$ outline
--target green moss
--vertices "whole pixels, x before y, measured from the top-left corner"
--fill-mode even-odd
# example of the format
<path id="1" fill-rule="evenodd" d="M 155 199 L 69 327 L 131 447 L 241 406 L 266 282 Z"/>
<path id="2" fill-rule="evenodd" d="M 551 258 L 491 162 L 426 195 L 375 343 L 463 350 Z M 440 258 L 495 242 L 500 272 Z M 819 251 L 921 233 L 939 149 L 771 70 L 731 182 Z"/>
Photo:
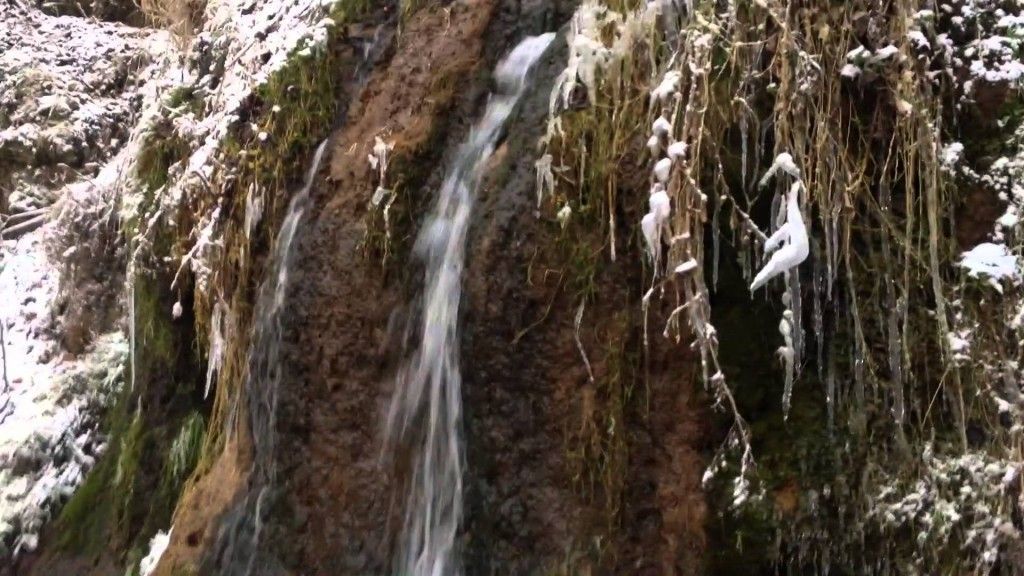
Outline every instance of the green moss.
<path id="1" fill-rule="evenodd" d="M 135 353 L 135 381 L 118 392 L 116 400 L 105 416 L 101 429 L 107 436 L 108 449 L 63 510 L 57 524 L 58 543 L 66 550 L 88 555 L 113 553 L 129 566 L 137 563 L 153 534 L 168 525 L 181 487 L 194 468 L 203 432 L 203 416 L 198 410 L 202 401 L 198 393 L 201 380 L 198 359 L 190 346 L 193 336 L 188 323 L 171 321 L 169 279 L 163 275 L 139 274 L 134 283 L 134 300 L 136 324 Z"/>
<path id="2" fill-rule="evenodd" d="M 227 137 L 218 154 L 223 159 L 222 170 L 215 174 L 213 185 L 221 188 L 223 197 L 206 196 L 199 199 L 200 206 L 191 206 L 180 216 L 175 230 L 188 233 L 196 229 L 195 214 L 210 214 L 217 204 L 226 198 L 225 218 L 217 232 L 222 255 L 211 264 L 214 287 L 195 293 L 195 323 L 199 349 L 208 349 L 207 335 L 214 305 L 211 294 L 222 294 L 231 312 L 231 322 L 239 326 L 250 325 L 256 289 L 265 272 L 266 261 L 292 192 L 300 186 L 316 145 L 329 135 L 336 122 L 342 97 L 339 90 L 349 82 L 351 50 L 344 37 L 346 24 L 364 16 L 375 7 L 367 0 L 342 0 L 335 4 L 329 16 L 335 24 L 329 27 L 326 42 L 305 54 L 300 50 L 290 56 L 287 63 L 273 74 L 244 104 L 240 113 L 242 120 Z M 248 331 L 243 329 L 227 346 L 222 370 L 218 373 L 216 395 L 208 422 L 200 468 L 208 466 L 223 445 L 226 417 L 240 401 L 244 382 Z M 249 200 L 262 202 L 262 216 L 258 227 L 250 231 L 245 226 L 244 216 Z M 185 235 L 177 241 L 179 256 L 195 239 Z"/>
<path id="3" fill-rule="evenodd" d="M 168 181 L 168 171 L 171 166 L 187 157 L 190 152 L 188 144 L 171 132 L 155 131 L 145 140 L 137 156 L 136 177 L 143 186 L 148 198 L 152 199 L 152 194 L 164 186 Z"/>
<path id="4" fill-rule="evenodd" d="M 176 493 L 198 464 L 202 449 L 206 430 L 205 416 L 198 412 L 193 412 L 184 421 L 167 454 L 161 481 L 161 490 L 170 495 Z"/>
<path id="5" fill-rule="evenodd" d="M 198 118 L 202 117 L 204 109 L 202 97 L 194 86 L 179 86 L 169 91 L 164 100 L 165 106 L 174 111 L 173 114 L 180 115 L 186 113 L 190 113 L 194 115 Z"/>
<path id="6" fill-rule="evenodd" d="M 177 136 L 168 117 L 158 122 L 142 144 L 135 169 L 141 192 L 122 227 L 131 244 L 135 272 L 131 299 L 134 317 L 134 382 L 122 389 L 101 426 L 108 438 L 108 449 L 66 507 L 56 525 L 62 547 L 85 554 L 114 553 L 133 571 L 154 533 L 167 527 L 181 491 L 199 463 L 204 446 L 215 445 L 221 421 L 206 415 L 212 409 L 202 398 L 203 367 L 196 343 L 196 328 L 203 329 L 204 302 L 192 302 L 180 284 L 174 293 L 169 288 L 175 271 L 165 264 L 194 241 L 195 215 L 209 213 L 213 206 L 184 206 L 180 214 L 166 214 L 144 231 L 160 193 L 169 182 L 168 170 L 191 154 L 190 144 Z M 369 0 L 341 0 L 330 13 L 338 25 L 330 29 L 327 46 L 309 57 L 296 56 L 255 93 L 243 112 L 249 116 L 227 140 L 222 150 L 224 157 L 239 160 L 230 173 L 219 175 L 235 208 L 230 214 L 244 213 L 245 194 L 254 186 L 265 198 L 264 224 L 251 240 L 238 219 L 230 218 L 224 236 L 226 274 L 219 274 L 223 294 L 233 294 L 232 309 L 245 319 L 262 263 L 251 256 L 266 253 L 289 196 L 285 192 L 300 182 L 313 147 L 329 133 L 337 112 L 337 90 L 345 70 L 338 60 L 344 48 L 338 41 L 340 25 L 371 10 Z M 173 114 L 203 114 L 202 100 L 192 87 L 175 87 L 163 100 Z M 176 320 L 171 317 L 171 306 L 181 299 L 186 315 Z M 244 355 L 244 338 L 232 353 Z M 198 198 L 199 203 L 218 201 L 212 198 Z"/>
<path id="7" fill-rule="evenodd" d="M 104 426 L 110 438 L 108 451 L 62 510 L 58 523 L 59 544 L 64 548 L 89 554 L 97 553 L 105 547 L 111 534 L 121 535 L 128 515 L 144 441 L 144 432 L 141 412 L 137 409 L 133 411 L 130 405 L 130 393 L 122 393 L 117 403 L 107 416 Z"/>

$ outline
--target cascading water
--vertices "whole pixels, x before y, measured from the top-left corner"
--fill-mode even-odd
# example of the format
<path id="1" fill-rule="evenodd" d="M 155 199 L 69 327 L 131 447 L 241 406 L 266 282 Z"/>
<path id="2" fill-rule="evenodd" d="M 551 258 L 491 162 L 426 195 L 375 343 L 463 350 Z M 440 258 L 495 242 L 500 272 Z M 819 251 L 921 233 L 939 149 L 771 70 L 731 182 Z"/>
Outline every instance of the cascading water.
<path id="1" fill-rule="evenodd" d="M 482 119 L 474 126 L 468 139 L 461 145 L 443 183 L 435 206 L 414 245 L 416 254 L 425 264 L 425 279 L 418 349 L 412 350 L 399 373 L 387 420 L 387 445 L 394 454 L 409 454 L 409 473 L 402 530 L 394 560 L 394 572 L 403 576 L 448 576 L 462 572 L 455 541 L 462 514 L 464 454 L 461 439 L 461 382 L 458 319 L 466 238 L 475 192 L 487 161 L 497 143 L 505 123 L 524 92 L 528 72 L 554 39 L 554 32 L 523 40 L 495 69 L 496 86 Z"/>
<path id="2" fill-rule="evenodd" d="M 258 550 L 260 534 L 268 496 L 274 485 L 276 470 L 275 448 L 276 442 L 275 429 L 279 387 L 282 381 L 281 360 L 282 327 L 281 322 L 289 279 L 289 272 L 294 254 L 292 248 L 298 225 L 309 205 L 311 188 L 322 161 L 328 141 L 324 140 L 318 147 L 306 173 L 302 188 L 292 198 L 278 234 L 271 259 L 269 273 L 261 287 L 254 315 L 253 336 L 248 358 L 248 377 L 244 389 L 247 396 L 254 455 L 247 497 L 233 512 L 222 537 L 220 573 L 226 576 L 247 576 L 252 573 Z"/>

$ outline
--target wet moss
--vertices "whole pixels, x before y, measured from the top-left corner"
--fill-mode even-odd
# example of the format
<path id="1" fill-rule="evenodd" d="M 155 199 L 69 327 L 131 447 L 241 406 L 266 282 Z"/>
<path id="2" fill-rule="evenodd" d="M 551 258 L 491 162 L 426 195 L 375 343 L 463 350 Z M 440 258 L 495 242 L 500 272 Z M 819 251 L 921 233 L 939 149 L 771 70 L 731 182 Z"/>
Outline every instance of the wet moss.
<path id="1" fill-rule="evenodd" d="M 195 466 L 197 427 L 201 439 L 202 403 L 199 358 L 191 348 L 192 337 L 189 322 L 174 322 L 170 315 L 168 277 L 140 275 L 134 283 L 136 328 L 134 381 L 122 388 L 103 421 L 102 429 L 108 438 L 108 449 L 66 506 L 57 522 L 58 541 L 62 548 L 86 555 L 113 553 L 127 565 L 136 563 L 153 535 L 168 524 L 181 487 Z"/>
<path id="2" fill-rule="evenodd" d="M 136 178 L 143 186 L 149 197 L 167 183 L 169 179 L 168 170 L 176 163 L 186 158 L 190 152 L 188 144 L 171 133 L 162 133 L 154 132 L 143 144 L 137 157 L 136 172 Z"/>

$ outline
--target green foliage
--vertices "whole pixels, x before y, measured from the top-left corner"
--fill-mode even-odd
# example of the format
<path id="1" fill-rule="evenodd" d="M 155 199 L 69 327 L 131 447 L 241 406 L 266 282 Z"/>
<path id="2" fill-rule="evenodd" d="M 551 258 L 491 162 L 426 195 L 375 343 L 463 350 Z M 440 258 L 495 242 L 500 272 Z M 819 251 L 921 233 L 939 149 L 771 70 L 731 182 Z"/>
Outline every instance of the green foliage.
<path id="1" fill-rule="evenodd" d="M 416 12 L 422 8 L 427 4 L 428 0 L 400 0 L 400 17 L 403 24 Z"/>
<path id="2" fill-rule="evenodd" d="M 161 481 L 161 489 L 166 493 L 173 494 L 181 487 L 198 464 L 201 454 L 206 431 L 205 419 L 201 413 L 193 412 L 184 421 L 167 454 Z"/>

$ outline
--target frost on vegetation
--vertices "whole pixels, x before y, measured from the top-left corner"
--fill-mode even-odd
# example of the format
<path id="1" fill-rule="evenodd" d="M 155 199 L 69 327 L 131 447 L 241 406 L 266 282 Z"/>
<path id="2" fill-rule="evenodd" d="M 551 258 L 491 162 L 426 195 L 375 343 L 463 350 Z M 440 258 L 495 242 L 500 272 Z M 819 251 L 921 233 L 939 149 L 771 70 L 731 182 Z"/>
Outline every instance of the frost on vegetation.
<path id="1" fill-rule="evenodd" d="M 169 544 L 173 528 L 172 526 L 167 532 L 160 531 L 154 535 L 149 544 L 149 550 L 145 557 L 140 561 L 139 570 L 139 576 L 150 576 L 154 573 L 159 562 Z"/>
<path id="2" fill-rule="evenodd" d="M 962 158 L 964 150 L 963 144 L 959 142 L 952 142 L 945 145 L 941 150 L 939 159 L 944 170 L 948 172 L 952 173 Z"/>
<path id="3" fill-rule="evenodd" d="M 392 239 L 391 220 L 391 212 L 393 205 L 397 198 L 395 190 L 389 188 L 387 172 L 391 153 L 394 148 L 394 142 L 385 142 L 381 137 L 377 135 L 372 151 L 368 156 L 370 167 L 377 172 L 377 182 L 376 187 L 371 197 L 370 208 L 379 211 L 383 224 L 384 240 L 383 238 L 385 258 L 390 251 L 390 244 Z"/>
<path id="4" fill-rule="evenodd" d="M 672 98 L 677 94 L 681 77 L 681 72 L 674 70 L 667 71 L 661 82 L 650 94 L 650 105 L 653 106 L 657 104 L 669 104 Z"/>
<path id="5" fill-rule="evenodd" d="M 389 238 L 391 233 L 388 227 L 388 212 L 393 201 L 394 192 L 386 187 L 387 181 L 387 172 L 391 151 L 394 147 L 394 143 L 386 143 L 378 136 L 375 141 L 372 151 L 368 156 L 368 161 L 372 169 L 378 172 L 378 184 L 371 198 L 371 205 L 376 208 L 381 206 L 381 202 L 386 202 L 383 208 L 385 227 Z"/>
<path id="6" fill-rule="evenodd" d="M 896 531 L 910 527 L 915 533 L 913 557 L 919 567 L 935 566 L 933 554 L 954 542 L 962 542 L 962 550 L 988 569 L 992 568 L 1002 551 L 1021 550 L 1021 535 L 1012 518 L 1014 494 L 1019 488 L 1020 464 L 995 459 L 981 452 L 969 451 L 959 455 L 934 455 L 932 445 L 924 447 L 922 474 L 913 482 L 894 481 L 878 487 L 870 515 L 886 530 Z"/>
<path id="7" fill-rule="evenodd" d="M 793 181 L 784 199 L 785 210 L 780 212 L 779 217 L 784 219 L 763 245 L 764 255 L 770 255 L 770 259 L 755 276 L 750 287 L 752 293 L 780 274 L 785 276 L 787 286 L 799 286 L 798 266 L 808 258 L 810 245 L 808 229 L 804 222 L 800 201 L 800 194 L 804 187 L 800 171 L 791 154 L 784 152 L 778 155 L 758 185 L 764 188 L 772 178 L 782 174 L 788 175 Z M 800 323 L 799 289 L 785 292 L 782 300 L 785 307 L 779 326 L 779 332 L 783 339 L 783 345 L 776 351 L 783 365 L 785 376 L 782 404 L 784 419 L 788 419 L 794 382 L 799 368 L 802 329 Z"/>
<path id="8" fill-rule="evenodd" d="M 771 254 L 771 258 L 756 275 L 749 289 L 754 291 L 763 286 L 774 277 L 791 270 L 800 265 L 807 257 L 809 253 L 809 241 L 807 229 L 802 216 L 799 200 L 802 183 L 798 181 L 794 182 L 786 196 L 786 220 L 768 239 L 764 246 L 765 254 Z"/>
<path id="9" fill-rule="evenodd" d="M 1017 152 L 995 160 L 978 175 L 967 166 L 976 154 L 947 136 L 960 133 L 961 125 L 945 126 L 948 88 L 960 106 L 971 101 L 988 82 L 1019 89 L 1021 3 L 981 0 L 894 5 L 892 14 L 875 14 L 867 2 L 835 9 L 839 17 L 786 10 L 781 3 L 757 1 L 738 11 L 733 2 L 702 6 L 671 29 L 648 11 L 658 2 L 615 11 L 586 1 L 574 17 L 568 65 L 552 93 L 545 170 L 538 169 L 538 200 L 551 196 L 553 213 L 562 205 L 554 184 L 541 185 L 553 162 L 594 162 L 594 141 L 619 135 L 587 132 L 577 142 L 556 142 L 573 116 L 561 112 L 589 105 L 618 113 L 638 92 L 645 112 L 630 116 L 631 155 L 650 175 L 648 193 L 625 201 L 636 210 L 643 259 L 650 263 L 650 287 L 642 297 L 647 345 L 646 313 L 656 298 L 676 301 L 662 334 L 679 342 L 688 336 L 701 356 L 701 372 L 719 407 L 733 413 L 736 425 L 705 475 L 705 483 L 728 474 L 734 506 L 750 504 L 757 489 L 747 431 L 718 364 L 717 341 L 705 279 L 716 272 L 721 214 L 727 220 L 743 272 L 753 291 L 780 276 L 782 314 L 777 325 L 781 343 L 776 353 L 785 374 L 782 404 L 786 416 L 808 345 L 801 325 L 808 316 L 801 300 L 812 294 L 818 369 L 826 404 L 829 443 L 842 434 L 861 439 L 863 418 L 888 417 L 896 433 L 868 458 L 921 445 L 923 433 L 907 425 L 912 410 L 929 411 L 937 432 L 963 416 L 956 393 L 979 392 L 986 402 L 964 399 L 964 406 L 1005 402 L 1018 410 L 1019 370 L 1011 366 L 1018 341 L 1002 348 L 980 344 L 1003 326 L 988 328 L 977 316 L 996 322 L 1019 297 L 1009 293 L 998 302 L 953 304 L 963 284 L 949 281 L 959 263 L 967 273 L 1016 281 L 1024 163 Z M 1008 207 L 991 236 L 1000 253 L 958 257 L 949 238 L 955 187 L 976 184 L 998 191 Z M 842 140 L 861 137 L 878 126 L 861 124 L 871 113 L 853 121 L 838 111 L 847 104 L 866 105 L 868 92 L 887 94 L 883 111 L 892 119 L 889 148 L 863 150 Z M 809 555 L 845 549 L 857 537 L 831 533 L 816 544 L 797 538 L 787 544 Z M 724 162 L 717 150 L 737 132 L 742 134 L 740 174 L 728 174 L 736 162 Z M 879 474 L 882 484 L 904 477 L 919 463 L 914 458 Z M 919 351 L 942 349 L 942 382 L 931 382 L 933 368 Z M 1001 372 L 998 395 L 962 383 Z M 772 215 L 763 232 L 746 211 L 770 200 Z M 620 90 L 619 73 L 649 72 L 636 91 Z M 906 394 L 926 379 L 944 393 L 932 399 Z M 875 478 L 858 481 L 851 496 L 866 501 L 874 494 Z M 817 539 L 827 530 L 823 515 L 810 521 Z M 982 358 L 982 351 L 1006 348 L 1011 358 Z M 766 141 L 778 154 L 762 178 L 750 177 L 773 157 Z M 766 21 L 786 32 L 765 41 Z M 883 303 L 866 297 L 869 285 L 881 290 Z M 739 470 L 724 463 L 727 455 L 741 454 Z M 1024 327 L 1024 305 L 1010 311 Z M 855 31 L 835 29 L 836 24 L 854 24 Z M 849 520 L 864 526 L 860 510 Z M 1004 447 L 993 441 L 993 460 Z M 909 219 L 900 203 L 916 210 Z"/>
<path id="10" fill-rule="evenodd" d="M 6 345 L 9 374 L 12 387 L 6 394 L 0 392 L 0 559 L 35 550 L 41 530 L 59 511 L 106 449 L 106 440 L 100 430 L 100 413 L 124 384 L 127 343 L 119 331 L 98 338 L 89 351 L 80 358 L 72 360 L 45 357 L 46 351 L 56 347 L 56 342 L 35 341 L 32 345 L 39 348 L 23 348 L 23 341 L 17 335 Z M 37 357 L 25 356 L 38 350 L 44 354 Z"/>
<path id="11" fill-rule="evenodd" d="M 269 141 L 273 136 L 265 124 L 281 112 L 281 105 L 269 102 L 267 115 L 243 125 L 239 119 L 250 112 L 251 102 L 291 61 L 322 54 L 334 22 L 328 16 L 336 3 L 317 0 L 270 0 L 254 4 L 240 0 L 207 4 L 202 26 L 183 53 L 170 48 L 155 66 L 154 79 L 143 98 L 141 118 L 129 137 L 128 153 L 115 186 L 121 191 L 122 221 L 139 223 L 133 238 L 128 239 L 134 249 L 129 264 L 129 281 L 133 280 L 155 230 L 173 224 L 173 215 L 184 209 L 195 214 L 193 229 L 174 231 L 186 244 L 178 255 L 171 288 L 181 290 L 185 276 L 191 277 L 202 314 L 210 314 L 206 395 L 213 387 L 234 336 L 230 327 L 236 322 L 227 302 L 231 294 L 218 293 L 217 275 L 230 247 L 225 244 L 226 230 L 231 227 L 226 214 L 222 214 L 223 194 L 231 185 L 249 152 L 230 145 L 240 133 L 250 134 L 258 141 Z M 249 242 L 273 202 L 266 189 L 255 181 L 245 190 L 243 232 Z M 145 193 L 142 154 L 173 141 L 176 157 L 159 159 L 171 165 L 156 167 L 156 172 L 167 176 L 157 189 Z M 208 62 L 213 56 L 231 65 L 211 68 Z"/>
<path id="12" fill-rule="evenodd" d="M 535 162 L 537 197 L 537 206 L 539 209 L 543 202 L 544 196 L 550 196 L 553 194 L 555 185 L 554 174 L 552 166 L 553 158 L 551 154 L 544 154 Z"/>
<path id="13" fill-rule="evenodd" d="M 572 214 L 572 210 L 570 204 L 566 204 L 557 212 L 557 218 L 562 229 L 565 229 L 568 224 Z"/>
<path id="14" fill-rule="evenodd" d="M 639 41 L 648 38 L 663 14 L 672 7 L 671 3 L 659 2 L 645 3 L 641 9 L 624 15 L 611 9 L 599 0 L 585 0 L 578 8 L 574 14 L 568 36 L 569 56 L 566 67 L 558 76 L 551 94 L 548 131 L 544 140 L 548 141 L 561 130 L 559 113 L 572 107 L 576 91 L 582 86 L 588 99 L 593 99 L 600 89 L 599 81 L 610 81 L 620 69 L 619 64 L 631 56 Z M 669 75 L 651 94 L 652 101 L 670 97 L 678 80 Z M 606 36 L 608 30 L 615 30 L 614 34 Z"/>
<path id="15" fill-rule="evenodd" d="M 973 98 L 976 89 L 981 83 L 994 84 L 1007 83 L 1019 86 L 1024 78 L 1024 63 L 1021 59 L 1024 36 L 1024 4 L 1017 0 L 1006 2 L 995 0 L 945 0 L 937 4 L 938 12 L 925 8 L 915 13 L 908 37 L 918 51 L 939 57 L 945 64 L 944 74 L 948 76 L 967 77 L 962 81 L 958 81 L 959 95 L 964 101 Z"/>
<path id="16" fill-rule="evenodd" d="M 223 366 L 225 360 L 228 329 L 227 320 L 231 317 L 227 305 L 222 300 L 215 303 L 211 316 L 208 339 L 209 346 L 207 364 L 207 371 L 204 392 L 204 397 L 208 397 L 214 383 Z"/>
<path id="17" fill-rule="evenodd" d="M 799 180 L 800 178 L 800 171 L 795 162 L 791 154 L 787 152 L 783 152 L 778 154 L 770 167 L 759 182 L 759 186 L 763 188 L 768 185 L 771 179 L 781 172 Z"/>

